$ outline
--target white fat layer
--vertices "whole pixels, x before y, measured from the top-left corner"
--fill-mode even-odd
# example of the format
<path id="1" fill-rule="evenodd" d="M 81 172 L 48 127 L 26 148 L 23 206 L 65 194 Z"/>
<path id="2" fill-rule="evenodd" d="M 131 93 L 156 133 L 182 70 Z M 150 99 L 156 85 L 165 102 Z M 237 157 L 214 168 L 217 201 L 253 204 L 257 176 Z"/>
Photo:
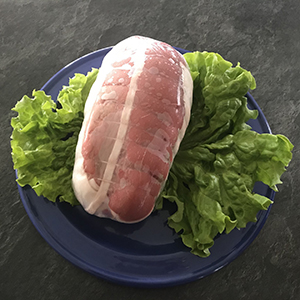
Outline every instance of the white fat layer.
<path id="1" fill-rule="evenodd" d="M 110 56 L 109 52 L 105 58 L 104 58 L 102 66 L 102 71 L 98 73 L 98 75 L 93 85 L 92 86 L 85 105 L 84 112 L 84 119 L 81 130 L 79 134 L 78 140 L 75 153 L 75 160 L 72 178 L 73 189 L 76 197 L 85 209 L 89 206 L 90 202 L 96 197 L 98 186 L 94 180 L 90 181 L 88 178 L 83 166 L 84 164 L 84 159 L 82 155 L 82 147 L 85 133 L 93 106 L 97 99 L 98 94 L 100 89 L 104 82 L 107 73 L 105 69 L 109 70 L 108 65 L 104 62 L 108 60 Z"/>
<path id="2" fill-rule="evenodd" d="M 93 179 L 89 180 L 83 166 L 84 166 L 84 159 L 82 155 L 82 147 L 88 122 L 94 105 L 98 98 L 99 93 L 105 80 L 107 75 L 113 68 L 111 65 L 115 60 L 116 55 L 115 52 L 117 47 L 114 47 L 105 57 L 102 63 L 101 68 L 87 98 L 84 110 L 84 119 L 80 133 L 78 139 L 75 155 L 75 161 L 72 178 L 73 189 L 76 197 L 81 204 L 87 212 L 92 213 L 94 212 L 89 211 L 89 207 L 97 200 L 97 194 L 99 187 Z M 105 209 L 109 209 L 108 204 L 109 200 L 107 196 L 102 200 L 102 204 L 98 202 L 97 212 L 103 212 Z M 99 213 L 98 216 L 104 217 L 106 216 Z M 126 52 L 125 58 L 129 56 Z"/>
<path id="3" fill-rule="evenodd" d="M 180 63 L 180 65 L 182 69 L 182 86 L 184 93 L 184 103 L 185 113 L 184 117 L 183 124 L 179 132 L 177 140 L 173 149 L 173 158 L 177 154 L 180 144 L 185 134 L 185 132 L 189 123 L 193 97 L 193 81 L 191 77 L 189 69 L 187 66 Z"/>
<path id="4" fill-rule="evenodd" d="M 110 211 L 108 204 L 109 200 L 107 196 L 111 181 L 120 152 L 123 146 L 125 136 L 127 132 L 130 115 L 133 107 L 134 98 L 137 88 L 137 79 L 143 70 L 145 61 L 145 50 L 150 46 L 149 42 L 144 43 L 140 40 L 135 40 L 133 39 L 130 44 L 128 51 L 120 52 L 118 48 L 122 49 L 124 41 L 120 43 L 109 52 L 104 59 L 99 73 L 95 82 L 92 87 L 86 103 L 84 112 L 85 118 L 80 133 L 76 150 L 75 164 L 73 174 L 73 186 L 75 194 L 77 198 L 87 212 L 94 214 L 100 217 L 105 217 L 102 212 L 103 210 L 107 209 Z M 83 167 L 84 159 L 81 152 L 84 135 L 90 114 L 99 92 L 108 72 L 112 68 L 111 64 L 115 62 L 115 56 L 121 60 L 131 56 L 134 61 L 134 66 L 131 70 L 131 80 L 128 93 L 124 105 L 121 117 L 121 121 L 119 127 L 116 140 L 108 160 L 106 169 L 103 176 L 103 179 L 97 191 L 95 188 L 95 182 L 88 179 Z M 131 55 L 130 50 L 141 46 L 142 44 L 144 47 L 144 51 L 140 51 L 139 54 Z M 113 211 L 112 213 L 114 219 L 119 220 L 118 216 Z M 123 65 L 121 69 L 125 69 Z"/>
<path id="5" fill-rule="evenodd" d="M 132 57 L 134 65 L 128 93 L 125 100 L 124 107 L 122 111 L 121 119 L 115 143 L 108 160 L 106 169 L 103 178 L 96 196 L 96 201 L 91 202 L 91 205 L 87 208 L 88 212 L 94 214 L 98 212 L 98 203 L 102 201 L 106 196 L 108 192 L 117 162 L 124 143 L 125 138 L 128 128 L 129 121 L 134 102 L 135 94 L 137 90 L 137 81 L 140 75 L 143 70 L 145 62 L 145 50 L 150 46 L 146 43 L 144 50 L 133 56 Z"/>

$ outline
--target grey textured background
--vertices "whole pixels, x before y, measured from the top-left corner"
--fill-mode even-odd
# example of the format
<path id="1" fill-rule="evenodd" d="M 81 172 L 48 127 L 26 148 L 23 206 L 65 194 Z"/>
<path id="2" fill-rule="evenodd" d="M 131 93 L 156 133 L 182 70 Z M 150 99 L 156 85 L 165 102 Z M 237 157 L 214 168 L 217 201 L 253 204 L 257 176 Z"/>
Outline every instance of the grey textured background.
<path id="1" fill-rule="evenodd" d="M 274 0 L 266 1 L 252 0 L 202 1 L 190 0 L 181 1 L 153 0 L 142 1 L 134 0 L 123 1 L 111 0 L 67 0 L 63 1 L 47 0 L 0 0 L 0 99 L 1 103 L 0 134 L 0 299 L 173 299 L 300 299 L 300 250 L 299 197 L 300 191 L 299 174 L 300 78 L 300 36 L 299 1 Z M 204 50 L 217 52 L 235 64 L 239 62 L 254 75 L 257 81 L 257 89 L 252 93 L 265 114 L 274 133 L 281 133 L 289 137 L 295 146 L 293 161 L 284 176 L 269 217 L 261 233 L 244 253 L 223 269 L 201 280 L 181 286 L 161 289 L 139 289 L 115 285 L 88 274 L 69 263 L 53 250 L 38 233 L 27 216 L 19 197 L 11 160 L 9 138 L 11 133 L 10 120 L 13 115 L 11 109 L 24 94 L 30 96 L 32 89 L 39 89 L 47 80 L 64 66 L 75 59 L 92 51 L 111 45 L 133 34 L 149 36 L 189 50 Z"/>

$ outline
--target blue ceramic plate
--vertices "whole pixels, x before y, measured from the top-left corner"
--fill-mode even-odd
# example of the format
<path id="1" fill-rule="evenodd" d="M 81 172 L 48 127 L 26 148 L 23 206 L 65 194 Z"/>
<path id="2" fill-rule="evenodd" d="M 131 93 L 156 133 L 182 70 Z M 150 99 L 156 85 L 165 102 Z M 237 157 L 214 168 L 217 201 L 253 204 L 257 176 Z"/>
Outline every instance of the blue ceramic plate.
<path id="1" fill-rule="evenodd" d="M 33 224 L 46 241 L 60 254 L 75 265 L 90 273 L 102 278 L 121 284 L 146 287 L 163 287 L 186 283 L 206 276 L 220 269 L 229 263 L 245 250 L 255 238 L 263 226 L 270 210 L 260 212 L 256 223 L 250 223 L 245 229 L 232 231 L 228 236 L 224 234 L 217 237 L 214 245 L 211 249 L 211 255 L 207 258 L 200 258 L 190 253 L 176 233 L 167 226 L 167 219 L 174 207 L 170 206 L 152 214 L 145 220 L 137 224 L 125 225 L 106 219 L 97 218 L 86 213 L 81 206 L 73 207 L 66 203 L 53 203 L 42 197 L 38 197 L 28 185 L 22 188 L 18 186 L 23 204 Z M 67 85 L 70 77 L 74 77 L 74 73 L 87 73 L 93 67 L 99 68 L 103 58 L 111 48 L 107 48 L 86 55 L 68 65 L 51 78 L 42 88 L 46 93 L 51 95 L 55 100 L 62 85 Z M 258 133 L 270 132 L 268 124 L 259 107 L 251 95 L 247 93 L 249 108 L 259 110 L 259 116 L 256 120 L 252 120 L 250 124 Z M 274 192 L 269 188 L 261 184 L 257 184 L 254 191 L 271 199 L 274 199 Z M 177 49 L 183 54 L 186 50 Z"/>

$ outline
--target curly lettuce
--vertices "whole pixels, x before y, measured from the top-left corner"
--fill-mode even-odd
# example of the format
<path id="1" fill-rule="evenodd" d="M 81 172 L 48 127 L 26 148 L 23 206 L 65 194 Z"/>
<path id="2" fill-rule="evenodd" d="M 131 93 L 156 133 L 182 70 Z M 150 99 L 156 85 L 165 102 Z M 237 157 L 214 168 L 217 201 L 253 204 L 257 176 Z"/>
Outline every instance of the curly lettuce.
<path id="1" fill-rule="evenodd" d="M 168 223 L 181 237 L 184 244 L 191 248 L 191 252 L 202 257 L 210 256 L 210 249 L 217 234 L 228 233 L 235 228 L 244 228 L 248 222 L 255 222 L 257 213 L 268 208 L 272 201 L 266 197 L 253 193 L 254 183 L 261 181 L 277 192 L 276 184 L 281 183 L 280 177 L 291 160 L 293 146 L 287 138 L 281 135 L 261 134 L 254 132 L 246 122 L 257 117 L 258 111 L 248 109 L 245 95 L 249 89 L 254 89 L 256 85 L 251 73 L 243 69 L 239 65 L 235 67 L 216 53 L 196 52 L 184 54 L 189 65 L 194 82 L 194 98 L 191 119 L 178 153 L 171 168 L 168 180 L 157 204 L 162 206 L 162 200 L 166 199 L 177 204 L 177 211 L 169 218 Z"/>
<path id="2" fill-rule="evenodd" d="M 18 176 L 17 181 L 20 186 L 30 185 L 35 191 L 38 196 L 42 195 L 51 201 L 65 201 L 73 205 L 79 204 L 73 192 L 71 181 L 78 135 L 82 124 L 84 106 L 90 89 L 97 76 L 98 70 L 94 69 L 86 75 L 80 74 L 75 74 L 74 78 L 70 79 L 69 86 L 64 86 L 58 96 L 57 101 L 53 101 L 50 96 L 47 96 L 44 91 L 32 91 L 32 98 L 25 96 L 19 101 L 13 109 L 18 113 L 17 117 L 12 118 L 11 123 L 13 130 L 11 138 L 12 156 L 14 167 L 17 171 Z"/>

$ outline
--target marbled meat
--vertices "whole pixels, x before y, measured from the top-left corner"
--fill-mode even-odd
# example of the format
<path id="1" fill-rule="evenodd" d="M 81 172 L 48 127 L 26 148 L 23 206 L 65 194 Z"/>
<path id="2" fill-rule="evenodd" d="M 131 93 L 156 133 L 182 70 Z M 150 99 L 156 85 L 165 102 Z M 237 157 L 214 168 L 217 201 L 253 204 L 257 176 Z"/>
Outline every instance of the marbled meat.
<path id="1" fill-rule="evenodd" d="M 186 62 L 183 56 L 172 47 L 164 43 L 148 38 L 137 36 L 133 36 L 117 44 L 105 57 L 96 80 L 92 87 L 85 106 L 84 119 L 78 141 L 73 174 L 73 188 L 77 198 L 87 212 L 96 216 L 109 218 L 126 223 L 133 223 L 143 220 L 152 212 L 157 198 L 166 181 L 172 163 L 189 122 L 192 102 L 193 82 Z"/>

